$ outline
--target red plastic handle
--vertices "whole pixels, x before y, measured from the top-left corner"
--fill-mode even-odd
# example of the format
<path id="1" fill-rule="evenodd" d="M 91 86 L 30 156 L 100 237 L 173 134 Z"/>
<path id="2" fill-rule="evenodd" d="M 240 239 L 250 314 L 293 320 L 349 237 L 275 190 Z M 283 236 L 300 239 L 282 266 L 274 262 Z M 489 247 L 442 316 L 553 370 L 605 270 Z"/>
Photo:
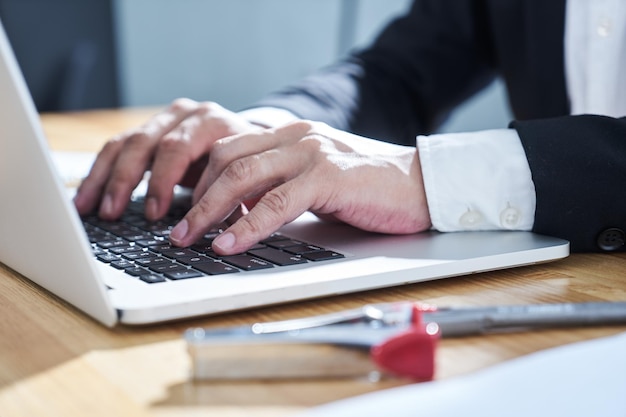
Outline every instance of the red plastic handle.
<path id="1" fill-rule="evenodd" d="M 394 336 L 371 349 L 371 357 L 375 364 L 382 370 L 398 376 L 408 377 L 417 381 L 428 381 L 434 379 L 435 369 L 435 353 L 440 334 L 438 327 L 432 324 L 425 326 L 421 320 L 421 311 L 432 311 L 429 306 L 415 305 L 413 309 L 413 324 L 411 328 Z"/>

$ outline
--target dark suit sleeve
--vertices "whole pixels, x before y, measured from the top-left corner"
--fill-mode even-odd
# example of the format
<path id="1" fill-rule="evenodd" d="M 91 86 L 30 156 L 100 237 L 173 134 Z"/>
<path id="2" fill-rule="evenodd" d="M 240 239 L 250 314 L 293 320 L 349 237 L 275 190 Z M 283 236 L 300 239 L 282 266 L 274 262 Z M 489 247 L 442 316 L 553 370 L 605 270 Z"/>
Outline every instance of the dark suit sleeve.
<path id="1" fill-rule="evenodd" d="M 571 250 L 579 252 L 624 250 L 624 243 L 626 227 L 626 118 L 617 119 L 603 116 L 581 115 L 511 123 L 519 134 L 530 166 L 537 196 L 534 231 L 567 239 L 571 242 Z"/>
<path id="2" fill-rule="evenodd" d="M 487 23 L 483 21 L 486 14 L 481 2 L 450 0 L 417 0 L 406 15 L 392 22 L 382 33 L 370 48 L 354 54 L 342 62 L 312 75 L 267 97 L 255 105 L 287 109 L 301 118 L 325 122 L 333 127 L 374 138 L 414 146 L 416 134 L 431 133 L 446 117 L 453 108 L 489 83 L 495 73 Z"/>

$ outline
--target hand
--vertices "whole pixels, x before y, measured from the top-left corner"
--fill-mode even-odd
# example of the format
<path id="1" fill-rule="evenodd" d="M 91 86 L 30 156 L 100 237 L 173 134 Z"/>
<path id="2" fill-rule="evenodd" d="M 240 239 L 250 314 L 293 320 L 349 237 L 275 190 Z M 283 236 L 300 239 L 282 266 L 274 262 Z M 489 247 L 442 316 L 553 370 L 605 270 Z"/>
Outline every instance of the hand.
<path id="1" fill-rule="evenodd" d="M 431 225 L 426 200 L 417 150 L 412 147 L 401 146 L 364 138 L 331 128 L 325 124 L 300 121 L 282 127 L 221 139 L 214 144 L 206 167 L 194 191 L 194 206 L 180 223 L 172 230 L 170 238 L 174 244 L 187 247 L 203 236 L 211 227 L 227 218 L 247 200 L 256 201 L 247 214 L 240 217 L 214 241 L 213 247 L 219 254 L 233 254 L 243 252 L 304 212 L 309 210 L 321 217 L 338 220 L 365 230 L 386 233 L 414 233 L 428 229 Z"/>
<path id="2" fill-rule="evenodd" d="M 208 102 L 202 103 L 187 99 L 177 99 L 167 109 L 153 117 L 141 127 L 123 133 L 109 140 L 98 155 L 90 172 L 79 188 L 74 202 L 79 214 L 87 214 L 99 207 L 98 213 L 101 218 L 111 220 L 118 218 L 126 208 L 132 192 L 142 179 L 146 171 L 151 171 L 146 197 L 146 217 L 151 220 L 156 220 L 165 215 L 172 201 L 174 185 L 179 184 L 194 187 L 207 161 L 207 155 L 216 140 L 239 133 L 261 129 L 236 114 L 225 109 L 217 104 Z"/>

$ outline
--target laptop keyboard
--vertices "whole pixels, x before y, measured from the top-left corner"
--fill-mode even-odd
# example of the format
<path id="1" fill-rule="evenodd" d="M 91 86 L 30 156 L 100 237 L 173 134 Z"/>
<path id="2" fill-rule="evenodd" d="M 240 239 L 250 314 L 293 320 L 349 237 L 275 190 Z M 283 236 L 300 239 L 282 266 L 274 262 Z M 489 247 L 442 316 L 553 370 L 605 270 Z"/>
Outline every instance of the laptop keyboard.
<path id="1" fill-rule="evenodd" d="M 195 244 L 187 248 L 173 247 L 169 242 L 168 237 L 171 230 L 187 211 L 186 207 L 175 206 L 164 219 L 154 222 L 147 221 L 143 215 L 143 204 L 139 201 L 133 201 L 124 215 L 117 222 L 103 221 L 94 215 L 82 219 L 95 256 L 98 260 L 107 264 L 147 283 L 160 283 L 169 281 L 243 272 L 343 258 L 343 254 L 278 234 L 275 234 L 257 244 L 245 253 L 228 256 L 220 256 L 211 249 L 212 240 L 222 231 L 217 229 L 211 231 Z"/>

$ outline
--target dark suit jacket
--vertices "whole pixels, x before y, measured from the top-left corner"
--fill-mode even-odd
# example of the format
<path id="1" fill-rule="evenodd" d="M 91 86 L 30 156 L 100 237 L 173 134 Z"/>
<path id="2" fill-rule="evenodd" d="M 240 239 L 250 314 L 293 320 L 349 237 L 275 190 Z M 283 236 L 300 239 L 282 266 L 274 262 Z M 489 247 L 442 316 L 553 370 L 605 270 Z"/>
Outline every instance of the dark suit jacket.
<path id="1" fill-rule="evenodd" d="M 564 70 L 564 43 L 565 0 L 416 0 L 408 13 L 390 24 L 370 48 L 355 53 L 339 64 L 323 70 L 261 101 L 258 105 L 285 108 L 305 119 L 323 121 L 335 127 L 368 136 L 403 144 L 415 144 L 415 135 L 433 132 L 456 106 L 500 76 L 507 86 L 510 104 L 516 119 L 511 125 L 520 135 L 531 169 L 537 193 L 537 204 L 534 231 L 570 239 L 573 251 L 622 250 L 626 228 L 626 142 L 626 120 L 595 116 L 570 117 Z"/>

